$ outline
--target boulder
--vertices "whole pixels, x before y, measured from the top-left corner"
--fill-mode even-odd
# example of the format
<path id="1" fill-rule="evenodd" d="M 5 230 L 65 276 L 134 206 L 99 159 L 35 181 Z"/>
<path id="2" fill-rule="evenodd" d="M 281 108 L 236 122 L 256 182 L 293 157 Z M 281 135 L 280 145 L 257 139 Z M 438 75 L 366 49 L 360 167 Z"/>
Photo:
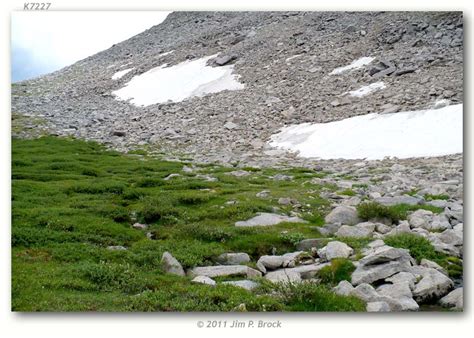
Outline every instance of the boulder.
<path id="1" fill-rule="evenodd" d="M 371 302 L 367 303 L 366 310 L 368 312 L 390 312 L 390 307 L 388 303 L 384 301 L 374 301 L 376 302 Z"/>
<path id="2" fill-rule="evenodd" d="M 295 216 L 289 216 L 270 213 L 260 213 L 254 217 L 246 221 L 239 221 L 235 223 L 235 226 L 240 227 L 266 226 L 276 225 L 283 222 L 298 223 L 307 223 L 307 221 Z"/>
<path id="3" fill-rule="evenodd" d="M 239 280 L 237 281 L 225 281 L 221 283 L 223 284 L 232 285 L 238 287 L 243 288 L 250 291 L 256 288 L 259 284 L 251 280 Z"/>
<path id="4" fill-rule="evenodd" d="M 216 284 L 216 282 L 212 279 L 206 276 L 196 276 L 191 282 L 197 283 L 204 284 L 212 286 L 215 286 Z"/>
<path id="5" fill-rule="evenodd" d="M 445 307 L 453 308 L 458 309 L 463 309 L 463 286 L 452 291 L 448 294 L 442 298 L 440 299 L 439 304 Z"/>
<path id="6" fill-rule="evenodd" d="M 375 224 L 370 222 L 364 222 L 353 226 L 346 225 L 342 225 L 335 234 L 337 238 L 338 237 L 353 237 L 357 238 L 370 237 L 372 236 L 375 229 Z"/>
<path id="7" fill-rule="evenodd" d="M 346 206 L 342 205 L 335 208 L 324 218 L 327 223 L 336 223 L 348 225 L 353 225 L 358 224 L 359 220 L 356 208 L 351 206 Z"/>
<path id="8" fill-rule="evenodd" d="M 337 258 L 347 258 L 353 254 L 354 250 L 346 244 L 342 242 L 336 241 L 332 241 L 327 244 L 325 248 L 326 259 L 330 261 L 331 260 Z"/>
<path id="9" fill-rule="evenodd" d="M 321 227 L 317 227 L 317 229 L 321 235 L 325 236 L 330 237 L 336 233 L 339 229 L 341 226 L 341 224 L 325 224 L 325 225 Z"/>
<path id="10" fill-rule="evenodd" d="M 218 57 L 214 59 L 214 61 L 217 65 L 222 66 L 223 66 L 229 63 L 237 58 L 237 56 L 235 55 L 224 55 L 219 57 Z"/>
<path id="11" fill-rule="evenodd" d="M 305 239 L 301 241 L 296 244 L 296 249 L 300 251 L 308 251 L 312 249 L 313 248 L 319 249 L 323 247 L 327 241 L 327 239 L 321 238 L 316 238 L 312 239 Z"/>
<path id="12" fill-rule="evenodd" d="M 442 232 L 443 233 L 437 233 L 433 235 L 436 237 L 442 242 L 446 244 L 457 246 L 463 245 L 463 233 L 462 231 L 458 231 L 451 229 L 447 229 Z"/>
<path id="13" fill-rule="evenodd" d="M 230 276 L 245 276 L 249 278 L 257 277 L 261 277 L 261 272 L 259 271 L 244 265 L 223 265 L 217 266 L 196 267 L 188 271 L 189 276 L 205 276 L 209 277 Z"/>
<path id="14" fill-rule="evenodd" d="M 300 273 L 296 272 L 297 271 L 292 271 L 292 269 L 279 269 L 281 270 L 277 270 L 267 273 L 264 277 L 264 278 L 274 283 L 296 283 L 301 281 L 301 278 Z"/>
<path id="15" fill-rule="evenodd" d="M 375 201 L 376 202 L 386 206 L 391 206 L 400 204 L 417 205 L 422 203 L 423 199 L 420 198 L 407 195 L 402 195 L 404 196 L 397 196 L 391 197 L 387 196 L 376 198 Z"/>
<path id="16" fill-rule="evenodd" d="M 415 275 L 411 273 L 407 272 L 400 272 L 390 277 L 385 279 L 386 282 L 389 282 L 393 284 L 407 283 L 410 288 L 410 290 L 414 290 L 417 279 Z"/>
<path id="17" fill-rule="evenodd" d="M 357 297 L 361 299 L 366 302 L 368 302 L 377 301 L 380 297 L 376 290 L 369 284 L 365 283 L 363 283 L 354 288 L 352 295 Z"/>
<path id="18" fill-rule="evenodd" d="M 420 267 L 416 267 L 415 271 L 421 274 L 422 278 L 416 285 L 413 293 L 415 300 L 419 303 L 421 303 L 440 298 L 447 294 L 453 287 L 453 282 L 447 276 L 435 269 L 431 268 Z"/>
<path id="19" fill-rule="evenodd" d="M 246 253 L 224 253 L 217 257 L 217 262 L 224 265 L 237 265 L 250 262 L 250 258 L 248 254 Z"/>
<path id="20" fill-rule="evenodd" d="M 449 220 L 445 214 L 442 214 L 438 215 L 434 215 L 428 229 L 426 230 L 435 231 L 444 230 L 448 229 L 452 229 L 452 227 L 449 221 Z"/>
<path id="21" fill-rule="evenodd" d="M 261 256 L 257 262 L 257 267 L 262 266 L 265 268 L 265 271 L 261 271 L 265 273 L 267 269 L 271 270 L 275 270 L 283 265 L 284 259 L 282 256 L 276 256 L 264 255 L 266 256 Z"/>
<path id="22" fill-rule="evenodd" d="M 427 259 L 423 258 L 420 262 L 420 264 L 419 265 L 427 268 L 431 268 L 436 270 L 442 273 L 447 276 L 448 276 L 448 274 L 446 270 L 438 264 L 437 263 Z"/>
<path id="23" fill-rule="evenodd" d="M 349 296 L 353 293 L 354 289 L 354 288 L 351 283 L 345 280 L 344 280 L 340 282 L 339 283 L 337 286 L 333 288 L 333 290 L 336 294 L 344 296 Z"/>
<path id="24" fill-rule="evenodd" d="M 180 263 L 168 252 L 164 252 L 162 256 L 161 262 L 161 266 L 164 272 L 167 273 L 176 275 L 180 276 L 184 276 L 185 274 L 184 270 Z"/>
<path id="25" fill-rule="evenodd" d="M 408 221 L 412 229 L 413 228 L 423 228 L 429 230 L 430 228 L 430 224 L 432 221 L 434 215 L 431 211 L 422 209 L 420 209 L 411 213 L 408 217 Z"/>
<path id="26" fill-rule="evenodd" d="M 409 254 L 408 250 L 404 249 L 394 248 L 385 245 L 376 248 L 369 254 L 360 260 L 358 265 L 351 277 L 351 281 L 353 285 L 358 285 L 362 283 L 372 283 L 389 277 L 401 272 L 409 272 L 415 262 L 413 258 Z"/>

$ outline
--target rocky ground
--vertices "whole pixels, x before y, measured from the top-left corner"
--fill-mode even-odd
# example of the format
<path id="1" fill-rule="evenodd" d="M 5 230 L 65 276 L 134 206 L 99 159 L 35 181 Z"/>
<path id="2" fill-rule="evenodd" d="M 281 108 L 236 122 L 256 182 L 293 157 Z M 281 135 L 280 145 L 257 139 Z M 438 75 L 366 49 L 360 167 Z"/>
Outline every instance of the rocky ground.
<path id="1" fill-rule="evenodd" d="M 216 163 L 235 168 L 232 175 L 237 178 L 251 176 L 255 171 L 270 167 L 280 171 L 271 178 L 279 182 L 293 182 L 293 176 L 283 170 L 292 167 L 305 167 L 322 174 L 311 177 L 301 187 L 316 185 L 324 188 L 318 196 L 328 201 L 330 207 L 316 238 L 305 238 L 295 244 L 295 251 L 274 253 L 253 257 L 247 252 L 225 252 L 210 266 L 182 267 L 171 251 L 163 254 L 163 269 L 174 274 L 191 276 L 194 282 L 208 284 L 230 283 L 251 290 L 259 285 L 259 277 L 274 282 L 292 283 L 320 282 L 319 270 L 332 266 L 334 259 L 347 259 L 355 266 L 350 279 L 343 279 L 334 289 L 337 294 L 355 296 L 367 303 L 367 311 L 411 311 L 432 303 L 462 310 L 463 206 L 463 154 L 429 158 L 366 160 L 325 160 L 306 159 L 269 147 L 267 140 L 286 124 L 309 122 L 327 122 L 373 112 L 398 112 L 432 107 L 439 100 L 463 103 L 463 22 L 461 13 L 417 13 L 393 12 L 361 13 L 261 12 L 171 13 L 162 24 L 55 73 L 12 85 L 13 137 L 26 138 L 49 134 L 97 141 L 117 150 L 145 149 L 148 153 L 171 159 L 188 161 L 186 175 L 193 173 L 192 163 Z M 157 104 L 141 107 L 116 99 L 111 93 L 120 88 L 133 77 L 165 63 L 171 65 L 219 53 L 234 65 L 234 71 L 245 86 L 243 90 L 227 91 L 174 103 Z M 273 212 L 257 214 L 248 219 L 235 220 L 235 227 L 271 227 L 281 222 L 304 223 L 304 202 L 289 196 L 280 196 Z M 331 76 L 331 71 L 362 57 L 376 57 L 372 64 L 353 71 Z M 360 98 L 342 95 L 376 81 L 384 81 L 386 88 Z M 433 256 L 418 254 L 412 236 L 425 239 L 434 251 Z M 111 78 L 124 64 L 134 69 L 117 80 Z M 216 177 L 198 170 L 194 174 L 211 183 Z M 254 198 L 267 199 L 273 192 L 262 190 Z M 242 279 L 219 281 L 228 276 L 246 276 Z M 120 246 L 110 246 L 110 250 L 128 249 Z M 461 264 L 461 275 L 448 268 L 458 269 Z"/>

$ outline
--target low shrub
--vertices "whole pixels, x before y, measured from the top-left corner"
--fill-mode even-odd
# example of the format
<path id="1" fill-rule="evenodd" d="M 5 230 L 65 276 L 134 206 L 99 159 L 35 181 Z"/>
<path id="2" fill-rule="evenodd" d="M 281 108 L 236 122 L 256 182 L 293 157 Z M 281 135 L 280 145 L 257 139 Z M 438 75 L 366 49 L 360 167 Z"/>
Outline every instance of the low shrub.
<path id="1" fill-rule="evenodd" d="M 281 284 L 277 287 L 277 291 L 281 294 L 287 309 L 291 311 L 327 312 L 343 311 L 346 312 L 358 312 L 365 311 L 365 303 L 358 298 L 351 296 L 341 296 L 336 294 L 327 286 L 315 283 L 298 283 L 296 284 Z"/>
<path id="2" fill-rule="evenodd" d="M 323 268 L 318 272 L 318 276 L 323 284 L 337 285 L 340 281 L 345 280 L 350 281 L 352 272 L 355 270 L 355 267 L 351 260 L 340 258 L 336 258 L 338 259 L 333 259 L 329 265 Z"/>

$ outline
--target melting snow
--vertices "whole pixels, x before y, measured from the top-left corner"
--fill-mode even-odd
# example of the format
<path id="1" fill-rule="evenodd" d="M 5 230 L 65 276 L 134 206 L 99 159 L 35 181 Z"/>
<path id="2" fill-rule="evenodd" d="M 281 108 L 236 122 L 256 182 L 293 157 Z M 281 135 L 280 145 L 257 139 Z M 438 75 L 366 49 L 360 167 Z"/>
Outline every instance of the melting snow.
<path id="1" fill-rule="evenodd" d="M 342 67 L 337 68 L 333 70 L 330 74 L 331 75 L 339 74 L 350 70 L 361 68 L 366 65 L 371 63 L 375 58 L 373 57 L 363 57 L 354 61 L 349 65 Z"/>
<path id="2" fill-rule="evenodd" d="M 112 77 L 113 80 L 115 80 L 119 79 L 134 69 L 135 68 L 128 68 L 130 69 L 126 69 L 121 71 L 116 72 Z"/>
<path id="3" fill-rule="evenodd" d="M 384 89 L 386 87 L 384 83 L 382 82 L 377 82 L 369 85 L 365 86 L 362 87 L 357 90 L 349 92 L 349 95 L 355 97 L 362 97 L 380 89 Z"/>
<path id="4" fill-rule="evenodd" d="M 140 75 L 134 77 L 122 88 L 112 93 L 120 99 L 125 100 L 131 99 L 131 103 L 145 106 L 158 103 L 163 103 L 168 101 L 179 102 L 191 97 L 197 96 L 200 97 L 212 93 L 216 93 L 225 90 L 236 90 L 243 89 L 244 85 L 238 81 L 239 76 L 231 73 L 233 72 L 233 65 L 218 67 L 211 67 L 206 65 L 207 61 L 215 57 L 217 54 L 192 61 L 186 61 L 171 67 L 164 65 L 154 68 Z"/>
<path id="5" fill-rule="evenodd" d="M 459 104 L 436 109 L 402 112 L 391 114 L 371 114 L 353 117 L 339 121 L 321 124 L 312 124 L 306 123 L 282 128 L 280 132 L 271 137 L 270 145 L 276 147 L 299 152 L 299 156 L 326 159 L 335 159 L 339 158 L 350 159 L 382 159 L 387 156 L 402 158 L 439 156 L 463 152 L 463 105 Z"/>

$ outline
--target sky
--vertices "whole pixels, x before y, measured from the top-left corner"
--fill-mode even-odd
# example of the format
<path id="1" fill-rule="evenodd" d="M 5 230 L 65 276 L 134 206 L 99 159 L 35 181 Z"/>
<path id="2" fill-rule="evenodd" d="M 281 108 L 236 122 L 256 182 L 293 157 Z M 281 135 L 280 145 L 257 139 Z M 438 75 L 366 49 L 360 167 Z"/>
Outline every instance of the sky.
<path id="1" fill-rule="evenodd" d="M 49 11 L 25 11 L 21 12 L 12 12 L 11 21 L 11 69 L 12 83 L 31 78 L 57 70 L 112 46 L 164 21 L 169 12 L 151 11 L 146 12 L 120 11 L 95 12 L 77 11 L 71 12 Z"/>

